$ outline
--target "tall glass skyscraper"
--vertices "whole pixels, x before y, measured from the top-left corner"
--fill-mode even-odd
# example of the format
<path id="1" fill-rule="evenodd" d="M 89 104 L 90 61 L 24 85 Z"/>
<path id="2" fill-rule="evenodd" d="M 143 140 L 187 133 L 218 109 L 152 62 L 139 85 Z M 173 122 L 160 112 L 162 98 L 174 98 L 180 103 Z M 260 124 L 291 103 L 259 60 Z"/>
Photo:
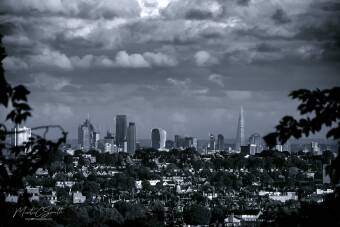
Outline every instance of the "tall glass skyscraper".
<path id="1" fill-rule="evenodd" d="M 136 127 L 134 122 L 130 122 L 127 131 L 127 152 L 133 154 L 135 152 L 136 148 Z"/>
<path id="2" fill-rule="evenodd" d="M 224 136 L 222 134 L 218 134 L 217 141 L 217 150 L 224 150 Z"/>
<path id="3" fill-rule="evenodd" d="M 245 142 L 244 125 L 244 120 L 243 107 L 241 107 L 238 123 L 237 129 L 236 140 L 235 146 L 235 150 L 240 151 L 241 151 L 241 146 L 245 146 Z"/>
<path id="4" fill-rule="evenodd" d="M 208 146 L 209 150 L 215 150 L 216 149 L 216 145 L 215 138 L 213 134 L 209 134 L 209 142 Z"/>
<path id="5" fill-rule="evenodd" d="M 159 149 L 163 149 L 165 148 L 166 138 L 166 131 L 164 129 L 158 128 L 154 128 L 156 129 L 152 129 L 151 136 L 152 148 Z"/>
<path id="6" fill-rule="evenodd" d="M 90 119 L 86 119 L 85 122 L 78 127 L 78 144 L 80 148 L 86 151 L 90 150 L 95 148 L 96 138 L 96 134 L 93 126 L 89 120 Z"/>
<path id="7" fill-rule="evenodd" d="M 117 147 L 122 148 L 124 148 L 124 142 L 126 142 L 127 136 L 127 116 L 125 115 L 117 115 L 116 118 L 116 143 Z"/>

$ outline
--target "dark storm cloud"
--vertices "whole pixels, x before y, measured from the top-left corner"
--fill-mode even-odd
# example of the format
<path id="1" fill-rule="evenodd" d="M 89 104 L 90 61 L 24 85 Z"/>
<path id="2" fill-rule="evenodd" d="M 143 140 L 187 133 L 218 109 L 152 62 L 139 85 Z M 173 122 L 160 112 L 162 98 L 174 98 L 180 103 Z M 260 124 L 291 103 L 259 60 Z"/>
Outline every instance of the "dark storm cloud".
<path id="1" fill-rule="evenodd" d="M 267 43 L 261 43 L 256 46 L 256 50 L 260 52 L 279 52 L 282 50 L 278 47 Z"/>
<path id="2" fill-rule="evenodd" d="M 100 1 L 88 0 L 74 2 L 45 0 L 15 1 L 5 0 L 0 3 L 1 9 L 6 12 L 0 16 L 0 24 L 9 57 L 5 61 L 8 79 L 13 83 L 24 83 L 33 91 L 30 100 L 34 108 L 35 117 L 28 124 L 57 123 L 65 125 L 71 136 L 75 137 L 77 124 L 90 112 L 95 124 L 102 125 L 103 130 L 113 126 L 113 116 L 118 113 L 124 113 L 137 124 L 139 137 L 149 137 L 150 128 L 157 127 L 167 128 L 169 134 L 182 133 L 205 138 L 208 133 L 217 131 L 233 137 L 240 105 L 245 107 L 248 132 L 267 132 L 283 114 L 295 113 L 295 105 L 287 96 L 290 90 L 301 88 L 326 88 L 339 84 L 339 65 L 333 63 L 339 59 L 339 29 L 337 25 L 339 16 L 337 1 L 326 1 L 321 4 L 316 0 L 257 1 L 235 0 L 231 1 L 211 0 L 138 0 Z"/>
<path id="3" fill-rule="evenodd" d="M 18 0 L 5 0 L 0 3 L 1 12 L 10 13 L 13 15 L 36 16 L 47 16 L 56 15 L 70 17 L 78 17 L 96 19 L 102 18 L 127 17 L 135 17 L 139 16 L 140 11 L 140 7 L 136 1 L 132 0 L 115 0 L 116 5 L 109 1 L 103 1 L 99 2 L 91 0 L 92 1 L 86 1 L 82 0 L 76 1 L 70 1 L 48 0 L 44 1 L 24 0 L 26 1 Z"/>
<path id="4" fill-rule="evenodd" d="M 336 2 L 327 2 L 329 3 L 325 2 L 327 3 L 320 3 L 320 6 L 323 10 L 328 11 L 340 11 L 340 3 Z"/>
<path id="5" fill-rule="evenodd" d="M 248 6 L 251 1 L 252 0 L 237 0 L 237 3 L 243 6 Z"/>
<path id="6" fill-rule="evenodd" d="M 213 14 L 211 12 L 207 11 L 197 10 L 193 9 L 187 12 L 186 13 L 185 18 L 191 20 L 203 20 L 211 18 L 213 18 Z"/>
<path id="7" fill-rule="evenodd" d="M 291 22 L 291 20 L 288 16 L 286 12 L 282 9 L 277 9 L 273 15 L 272 14 L 272 19 L 274 20 L 276 24 L 285 24 Z"/>

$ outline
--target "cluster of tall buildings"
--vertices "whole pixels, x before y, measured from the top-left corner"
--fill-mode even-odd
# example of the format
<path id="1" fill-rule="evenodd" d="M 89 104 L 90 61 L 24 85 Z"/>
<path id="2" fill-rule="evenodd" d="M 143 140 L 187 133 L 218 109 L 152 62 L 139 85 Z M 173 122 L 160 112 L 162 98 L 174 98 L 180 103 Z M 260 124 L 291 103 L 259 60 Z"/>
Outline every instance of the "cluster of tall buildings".
<path id="1" fill-rule="evenodd" d="M 104 152 L 123 152 L 134 153 L 136 149 L 136 126 L 134 122 L 128 122 L 126 115 L 117 115 L 115 118 L 116 127 L 115 134 L 111 132 L 107 132 L 106 136 L 102 140 L 100 137 L 100 133 L 95 130 L 89 119 L 86 119 L 83 124 L 80 125 L 78 129 L 78 140 L 79 148 L 85 150 L 98 149 Z M 261 136 L 257 133 L 252 134 L 247 142 L 245 136 L 245 125 L 243 108 L 241 107 L 237 124 L 235 143 L 228 147 L 226 146 L 224 137 L 222 134 L 218 134 L 216 138 L 214 134 L 209 134 L 209 140 L 207 145 L 205 148 L 207 152 L 223 151 L 225 150 L 238 152 L 245 151 L 252 155 L 262 152 L 265 148 L 264 143 Z M 151 147 L 155 149 L 162 150 L 194 148 L 198 150 L 198 140 L 194 137 L 179 135 L 175 135 L 173 140 L 167 140 L 167 132 L 161 128 L 155 128 L 151 130 Z M 286 145 L 277 145 L 276 150 L 283 151 L 289 150 Z M 317 150 L 317 146 L 313 146 L 312 149 Z"/>
<path id="2" fill-rule="evenodd" d="M 116 132 L 114 136 L 112 132 L 107 132 L 106 136 L 102 140 L 100 137 L 100 133 L 96 131 L 89 119 L 86 119 L 84 123 L 79 126 L 78 131 L 78 144 L 80 149 L 87 151 L 93 149 L 98 149 L 104 152 L 108 152 L 112 153 L 117 152 L 123 152 L 134 153 L 136 149 L 136 127 L 134 122 L 130 122 L 127 126 L 127 115 L 116 115 Z"/>
<path id="3" fill-rule="evenodd" d="M 222 134 L 218 134 L 217 136 L 217 140 L 213 134 L 209 134 L 209 142 L 207 148 L 207 150 L 212 151 L 220 151 L 225 150 L 225 145 L 224 136 Z"/>

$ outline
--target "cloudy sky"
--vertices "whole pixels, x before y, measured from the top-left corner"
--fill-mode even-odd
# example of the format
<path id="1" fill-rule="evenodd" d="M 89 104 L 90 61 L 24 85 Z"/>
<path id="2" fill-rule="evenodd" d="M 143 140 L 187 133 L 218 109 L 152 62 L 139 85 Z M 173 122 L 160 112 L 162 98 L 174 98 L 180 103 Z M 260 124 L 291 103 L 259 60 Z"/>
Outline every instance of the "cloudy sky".
<path id="1" fill-rule="evenodd" d="M 127 114 L 129 120 L 135 121 L 139 138 L 149 138 L 151 128 L 158 127 L 166 129 L 171 137 L 176 133 L 191 135 L 208 139 L 208 132 L 221 133 L 230 138 L 235 137 L 238 114 L 241 104 L 245 111 L 246 136 L 256 132 L 263 134 L 269 132 L 283 115 L 296 113 L 296 104 L 286 96 L 291 90 L 301 88 L 329 88 L 340 84 L 339 67 L 340 59 L 339 44 L 334 41 L 340 37 L 340 3 L 336 0 L 77 0 L 0 0 L 0 26 L 8 56 L 5 61 L 6 77 L 12 84 L 26 84 L 32 92 L 29 100 L 34 109 L 33 118 L 26 123 L 30 126 L 46 124 L 60 124 L 68 130 L 71 138 L 76 138 L 76 128 L 89 114 L 95 126 L 103 132 L 114 127 L 114 115 Z"/>

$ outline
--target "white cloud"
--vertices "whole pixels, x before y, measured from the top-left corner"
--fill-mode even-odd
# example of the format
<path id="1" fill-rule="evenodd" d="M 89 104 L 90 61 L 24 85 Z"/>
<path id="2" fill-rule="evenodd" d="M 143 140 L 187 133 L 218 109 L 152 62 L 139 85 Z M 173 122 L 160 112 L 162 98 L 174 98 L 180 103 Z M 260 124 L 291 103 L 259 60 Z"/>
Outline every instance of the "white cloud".
<path id="1" fill-rule="evenodd" d="M 66 70 L 71 70 L 73 67 L 71 62 L 69 58 L 64 54 L 58 51 L 49 49 L 50 48 L 43 48 L 39 54 L 35 55 L 30 55 L 28 58 L 31 67 L 55 67 Z"/>
<path id="2" fill-rule="evenodd" d="M 120 67 L 135 68 L 143 68 L 150 67 L 150 65 L 141 54 L 130 54 L 130 55 L 125 51 L 121 51 L 117 53 L 115 60 L 116 65 Z"/>
<path id="3" fill-rule="evenodd" d="M 167 82 L 172 85 L 178 88 L 187 89 L 191 82 L 191 80 L 187 78 L 188 79 L 183 80 L 179 80 L 172 78 L 167 78 Z"/>
<path id="4" fill-rule="evenodd" d="M 318 47 L 311 45 L 306 45 L 299 47 L 296 51 L 298 56 L 305 60 L 314 59 L 319 59 L 321 58 L 323 53 L 324 53 L 324 50 Z"/>
<path id="5" fill-rule="evenodd" d="M 31 77 L 33 82 L 27 85 L 41 89 L 59 91 L 68 86 L 77 88 L 78 86 L 71 84 L 70 79 L 62 77 L 55 77 L 49 74 L 45 73 L 38 73 L 34 74 L 30 74 L 30 78 Z"/>
<path id="6" fill-rule="evenodd" d="M 172 67 L 177 65 L 176 59 L 172 57 L 162 53 L 144 52 L 146 53 L 134 53 L 130 54 L 125 51 L 119 51 L 116 55 L 114 60 L 104 55 L 100 56 L 86 55 L 82 57 L 74 56 L 76 57 L 71 57 L 72 64 L 76 67 L 82 68 L 86 68 L 94 66 L 97 67 L 112 67 L 135 68 L 147 68 L 155 66 L 158 67 Z"/>
<path id="7" fill-rule="evenodd" d="M 155 17 L 160 16 L 160 11 L 167 7 L 171 0 L 137 0 L 141 9 L 140 16 L 143 18 Z"/>
<path id="8" fill-rule="evenodd" d="M 197 51 L 194 56 L 196 64 L 199 66 L 204 67 L 213 65 L 218 63 L 219 62 L 217 58 L 211 55 L 209 52 L 205 51 Z"/>
<path id="9" fill-rule="evenodd" d="M 4 66 L 5 69 L 8 70 L 13 71 L 22 69 L 26 69 L 28 68 L 28 64 L 23 60 L 21 58 L 13 57 L 9 56 L 11 57 L 6 57 L 3 62 Z"/>
<path id="10" fill-rule="evenodd" d="M 148 61 L 151 65 L 160 66 L 167 66 L 172 67 L 177 65 L 177 63 L 176 59 L 165 54 L 161 53 L 159 53 L 145 52 L 143 55 L 147 62 Z"/>
<path id="11" fill-rule="evenodd" d="M 210 81 L 222 87 L 224 87 L 223 77 L 221 75 L 217 74 L 212 74 L 208 76 L 209 81 Z"/>

